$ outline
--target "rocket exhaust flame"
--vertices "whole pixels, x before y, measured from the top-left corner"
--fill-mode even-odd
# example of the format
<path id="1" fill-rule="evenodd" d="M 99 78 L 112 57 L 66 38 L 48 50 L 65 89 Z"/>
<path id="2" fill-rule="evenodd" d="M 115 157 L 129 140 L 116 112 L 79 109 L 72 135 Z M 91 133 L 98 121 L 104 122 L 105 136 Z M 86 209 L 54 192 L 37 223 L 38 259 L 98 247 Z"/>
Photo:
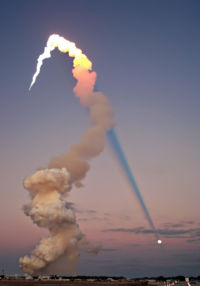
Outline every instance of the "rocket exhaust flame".
<path id="1" fill-rule="evenodd" d="M 119 161 L 122 168 L 126 176 L 127 177 L 132 189 L 136 196 L 139 202 L 147 220 L 154 233 L 156 239 L 158 244 L 161 244 L 162 242 L 159 238 L 158 232 L 157 231 L 154 225 L 153 221 L 151 217 L 144 201 L 142 195 L 136 182 L 132 172 L 125 155 L 118 139 L 116 133 L 114 129 L 111 129 L 111 130 L 107 132 L 107 136 L 112 147 L 115 152 L 116 156 Z"/>
<path id="2" fill-rule="evenodd" d="M 71 42 L 60 36 L 55 34 L 52 34 L 49 38 L 47 42 L 47 46 L 44 48 L 44 52 L 38 58 L 37 62 L 36 71 L 34 75 L 33 76 L 31 84 L 29 88 L 29 91 L 34 84 L 40 72 L 41 68 L 43 64 L 43 60 L 51 57 L 51 52 L 57 47 L 61 52 L 66 53 L 68 52 L 70 57 L 74 57 L 73 65 L 74 67 L 79 66 L 80 66 L 85 69 L 90 70 L 92 69 L 92 64 L 90 60 L 83 54 L 81 50 L 76 47 L 75 43 Z"/>

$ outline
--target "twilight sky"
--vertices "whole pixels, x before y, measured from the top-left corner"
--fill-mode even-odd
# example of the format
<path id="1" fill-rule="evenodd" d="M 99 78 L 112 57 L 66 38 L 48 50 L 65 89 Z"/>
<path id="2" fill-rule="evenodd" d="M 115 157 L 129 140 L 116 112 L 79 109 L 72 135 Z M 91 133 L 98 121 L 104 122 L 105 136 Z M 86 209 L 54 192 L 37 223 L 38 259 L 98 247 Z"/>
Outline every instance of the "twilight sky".
<path id="1" fill-rule="evenodd" d="M 3 266 L 7 273 L 16 273 L 20 271 L 18 267 L 18 257 L 31 252 L 35 245 L 46 232 L 36 226 L 23 214 L 22 205 L 29 200 L 27 193 L 22 184 L 24 178 L 32 173 L 39 167 L 44 167 L 52 157 L 68 150 L 70 146 L 80 138 L 88 124 L 88 115 L 72 92 L 75 82 L 71 73 L 73 60 L 55 50 L 51 59 L 46 60 L 40 75 L 30 93 L 28 91 L 32 76 L 35 71 L 37 57 L 42 51 L 50 34 L 57 33 L 76 43 L 91 60 L 98 75 L 96 88 L 104 93 L 109 99 L 115 111 L 116 130 L 151 215 L 163 241 L 162 248 L 157 245 L 141 209 L 108 145 L 103 153 L 92 161 L 92 167 L 84 183 L 84 188 L 72 190 L 68 200 L 74 203 L 80 227 L 90 241 L 102 243 L 102 251 L 96 256 L 82 254 L 78 266 L 78 274 L 119 275 L 134 277 L 153 275 L 197 275 L 200 268 L 200 217 L 199 208 L 200 134 L 199 130 L 200 114 L 200 83 L 199 79 L 200 71 L 200 4 L 199 0 L 100 0 L 20 0 L 16 1 L 0 0 L 1 57 L 0 128 L 1 139 L 0 158 L 0 270 Z"/>

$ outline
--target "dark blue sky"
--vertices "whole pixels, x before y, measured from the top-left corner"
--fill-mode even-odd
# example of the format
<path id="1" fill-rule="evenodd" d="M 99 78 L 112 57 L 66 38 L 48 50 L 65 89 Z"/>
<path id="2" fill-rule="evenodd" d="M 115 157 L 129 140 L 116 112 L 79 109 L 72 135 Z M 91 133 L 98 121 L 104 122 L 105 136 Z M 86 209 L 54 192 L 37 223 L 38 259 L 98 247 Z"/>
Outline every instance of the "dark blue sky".
<path id="1" fill-rule="evenodd" d="M 94 223 L 79 225 L 96 239 L 99 234 L 106 245 L 105 250 L 97 257 L 82 257 L 79 264 L 79 273 L 136 276 L 143 275 L 198 274 L 200 258 L 197 254 L 200 247 L 200 236 L 198 230 L 200 224 L 199 205 L 200 136 L 199 131 L 200 111 L 200 55 L 200 4 L 199 0 L 72 0 L 20 0 L 16 1 L 0 0 L 0 29 L 1 33 L 0 64 L 1 81 L 0 90 L 0 129 L 1 139 L 0 190 L 1 194 L 0 213 L 2 230 L 0 264 L 5 261 L 7 272 L 18 272 L 17 257 L 27 253 L 38 240 L 41 235 L 41 231 L 31 226 L 32 222 L 24 217 L 21 206 L 28 200 L 21 184 L 24 177 L 31 174 L 37 167 L 45 166 L 52 156 L 64 152 L 71 144 L 79 139 L 88 122 L 87 113 L 79 104 L 72 91 L 75 81 L 71 76 L 72 60 L 57 51 L 53 53 L 52 59 L 46 61 L 34 87 L 29 95 L 28 88 L 35 69 L 37 56 L 41 53 L 50 34 L 57 33 L 76 43 L 93 62 L 93 69 L 98 73 L 97 88 L 107 95 L 115 111 L 116 129 L 120 139 L 155 223 L 161 231 L 168 224 L 169 232 L 175 223 L 184 222 L 182 226 L 190 236 L 194 235 L 191 225 L 196 229 L 196 237 L 182 237 L 179 230 L 169 239 L 169 235 L 162 239 L 170 241 L 161 252 L 152 245 L 153 238 L 144 233 L 139 242 L 133 232 L 124 230 L 119 235 L 116 231 L 104 232 L 110 225 L 99 224 L 99 229 L 93 228 Z M 86 189 L 81 190 L 90 200 L 81 201 L 82 195 L 76 191 L 72 198 L 75 203 L 102 213 L 110 209 L 110 223 L 114 223 L 116 228 L 127 227 L 144 227 L 146 223 L 135 199 L 130 203 L 129 191 L 126 196 L 120 189 L 128 188 L 122 175 L 121 185 L 115 179 L 119 174 L 118 168 L 113 165 L 113 159 L 108 150 L 94 161 L 94 167 L 86 180 Z M 99 180 L 101 187 L 101 198 L 94 182 Z M 101 208 L 95 205 L 95 201 L 102 202 Z M 109 186 L 109 196 L 106 187 L 106 181 Z M 123 219 L 129 216 L 125 225 Z M 27 236 L 32 230 L 33 236 Z M 110 244 L 116 246 L 111 250 Z M 187 225 L 186 221 L 193 221 Z M 116 192 L 120 197 L 115 197 Z"/>

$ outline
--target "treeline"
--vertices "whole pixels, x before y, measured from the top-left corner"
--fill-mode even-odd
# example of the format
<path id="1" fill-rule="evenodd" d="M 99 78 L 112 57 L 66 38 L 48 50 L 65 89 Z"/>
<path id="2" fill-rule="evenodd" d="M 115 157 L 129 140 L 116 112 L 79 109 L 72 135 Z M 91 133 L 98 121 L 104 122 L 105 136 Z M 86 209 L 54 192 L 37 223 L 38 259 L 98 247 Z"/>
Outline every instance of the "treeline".
<path id="1" fill-rule="evenodd" d="M 100 281 L 104 281 L 108 279 L 119 280 L 126 280 L 126 278 L 122 276 L 87 276 L 83 275 L 71 276 L 66 276 L 60 275 L 62 276 L 54 275 L 50 275 L 51 279 L 59 279 L 59 277 L 62 277 L 64 279 L 68 279 L 72 281 L 75 280 L 79 279 L 82 280 L 86 280 L 90 279 L 98 281 L 98 280 Z"/>
<path id="2" fill-rule="evenodd" d="M 195 281 L 200 280 L 200 275 L 196 276 L 187 276 L 179 275 L 177 276 L 163 276 L 151 277 L 135 278 L 133 279 L 137 281 L 142 280 L 150 280 L 163 281 L 163 282 L 167 280 L 177 281 L 181 281 L 181 282 L 185 281 L 185 277 L 189 278 L 191 281 Z"/>

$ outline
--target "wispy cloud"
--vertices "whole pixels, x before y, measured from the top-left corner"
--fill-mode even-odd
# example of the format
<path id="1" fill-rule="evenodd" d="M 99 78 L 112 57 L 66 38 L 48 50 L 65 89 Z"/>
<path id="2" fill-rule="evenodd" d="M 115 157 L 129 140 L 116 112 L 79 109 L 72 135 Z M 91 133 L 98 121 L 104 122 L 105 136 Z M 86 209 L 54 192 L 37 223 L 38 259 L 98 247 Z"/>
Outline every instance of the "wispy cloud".
<path id="1" fill-rule="evenodd" d="M 158 233 L 166 237 L 177 237 L 181 238 L 182 237 L 200 238 L 200 228 L 192 228 L 184 229 L 175 227 L 170 228 L 164 227 L 166 228 L 162 228 L 158 229 Z M 151 229 L 147 229 L 143 227 L 138 227 L 136 228 L 112 228 L 103 230 L 103 232 L 122 232 L 127 233 L 142 234 L 146 234 L 146 235 L 150 234 L 154 234 L 154 231 Z"/>
<path id="2" fill-rule="evenodd" d="M 74 209 L 76 210 L 76 212 L 81 214 L 96 215 L 97 213 L 97 211 L 92 209 L 86 210 L 82 210 L 78 208 Z"/>
<path id="3" fill-rule="evenodd" d="M 200 237 L 198 238 L 194 239 L 196 238 L 188 239 L 187 242 L 192 243 L 196 242 L 200 242 Z"/>
<path id="4" fill-rule="evenodd" d="M 181 228 L 188 227 L 188 225 L 192 225 L 196 223 L 195 222 L 191 220 L 189 221 L 181 221 L 177 223 L 166 223 L 163 225 L 167 228 Z"/>

